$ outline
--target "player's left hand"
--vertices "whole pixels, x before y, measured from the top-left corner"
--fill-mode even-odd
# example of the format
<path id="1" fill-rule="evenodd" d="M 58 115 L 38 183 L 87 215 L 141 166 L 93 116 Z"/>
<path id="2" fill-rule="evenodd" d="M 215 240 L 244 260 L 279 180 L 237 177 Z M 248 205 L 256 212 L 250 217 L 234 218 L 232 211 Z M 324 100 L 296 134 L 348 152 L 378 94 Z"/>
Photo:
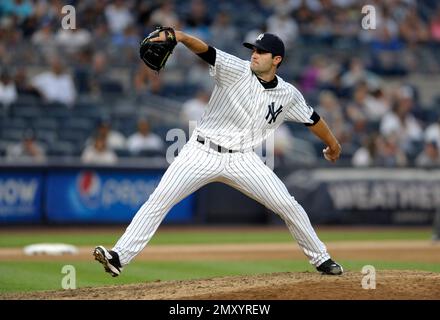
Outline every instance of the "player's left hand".
<path id="1" fill-rule="evenodd" d="M 342 149 L 340 144 L 338 143 L 335 145 L 326 147 L 323 151 L 324 158 L 329 161 L 334 163 L 340 156 L 341 151 Z"/>
<path id="2" fill-rule="evenodd" d="M 170 55 L 172 54 L 173 50 L 177 44 L 176 35 L 174 29 L 170 27 L 158 27 L 155 31 L 151 32 L 148 36 L 141 41 L 139 51 L 140 57 L 149 68 L 158 72 L 164 67 Z"/>

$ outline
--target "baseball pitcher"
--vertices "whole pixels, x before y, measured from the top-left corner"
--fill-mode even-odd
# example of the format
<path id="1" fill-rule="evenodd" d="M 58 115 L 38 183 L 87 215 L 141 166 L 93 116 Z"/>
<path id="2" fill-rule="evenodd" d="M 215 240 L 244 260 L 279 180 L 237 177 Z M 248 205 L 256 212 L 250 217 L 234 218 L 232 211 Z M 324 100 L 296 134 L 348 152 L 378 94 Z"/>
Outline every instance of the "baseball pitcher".
<path id="1" fill-rule="evenodd" d="M 263 163 L 254 150 L 272 132 L 284 121 L 292 121 L 304 124 L 328 146 L 322 152 L 326 160 L 333 162 L 339 158 L 341 147 L 323 119 L 306 103 L 302 95 L 295 87 L 276 75 L 277 69 L 283 61 L 285 53 L 284 44 L 276 35 L 265 33 L 258 36 L 254 43 L 242 44 L 251 50 L 251 61 L 245 61 L 211 46 L 199 39 L 186 33 L 168 28 L 160 28 L 141 41 L 140 53 L 141 59 L 153 70 L 160 71 L 177 43 L 180 42 L 210 65 L 210 74 L 215 80 L 215 86 L 205 113 L 185 146 L 166 171 L 156 189 L 141 207 L 122 236 L 110 251 L 101 246 L 95 248 L 93 254 L 111 276 L 118 276 L 122 270 L 149 242 L 169 210 L 178 202 L 206 184 L 216 181 L 228 184 L 261 203 L 281 217 L 312 265 L 323 274 L 338 275 L 343 273 L 343 267 L 332 260 L 324 244 L 320 240 L 314 230 L 305 211 L 271 169 Z"/>

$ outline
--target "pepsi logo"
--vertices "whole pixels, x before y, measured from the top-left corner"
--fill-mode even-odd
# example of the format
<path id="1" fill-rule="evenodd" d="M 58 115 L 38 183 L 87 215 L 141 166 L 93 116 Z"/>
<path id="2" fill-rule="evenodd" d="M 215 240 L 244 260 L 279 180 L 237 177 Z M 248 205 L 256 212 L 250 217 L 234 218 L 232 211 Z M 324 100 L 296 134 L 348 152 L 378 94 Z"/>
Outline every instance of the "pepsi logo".
<path id="1" fill-rule="evenodd" d="M 89 207 L 97 207 L 99 204 L 99 197 L 101 193 L 101 185 L 102 187 L 101 181 L 98 175 L 93 171 L 81 171 L 78 175 L 76 184 L 77 190 L 84 204 Z"/>

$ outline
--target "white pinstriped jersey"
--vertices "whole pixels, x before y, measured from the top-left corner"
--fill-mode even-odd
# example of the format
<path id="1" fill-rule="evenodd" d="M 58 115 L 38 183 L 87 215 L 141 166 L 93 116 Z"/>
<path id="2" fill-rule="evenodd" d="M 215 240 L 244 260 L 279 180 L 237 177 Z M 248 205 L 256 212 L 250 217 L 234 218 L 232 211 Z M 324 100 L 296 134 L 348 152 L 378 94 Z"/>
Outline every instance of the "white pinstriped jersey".
<path id="1" fill-rule="evenodd" d="M 281 217 L 311 263 L 317 266 L 330 258 L 326 248 L 316 234 L 305 211 L 289 192 L 283 183 L 269 167 L 265 165 L 255 152 L 247 150 L 257 146 L 275 129 L 285 120 L 307 123 L 314 123 L 311 119 L 314 110 L 306 104 L 302 96 L 295 87 L 278 78 L 278 85 L 272 89 L 265 89 L 250 69 L 250 63 L 218 50 L 215 65 L 211 71 L 217 81 L 207 109 L 193 135 L 167 170 L 156 189 L 138 211 L 122 237 L 118 241 L 113 249 L 118 255 L 122 266 L 127 265 L 147 244 L 153 236 L 165 216 L 174 205 L 190 194 L 207 184 L 215 181 L 225 183 L 258 201 Z M 197 142 L 197 132 L 213 142 L 226 148 L 244 152 L 219 152 L 208 144 Z"/>
<path id="2" fill-rule="evenodd" d="M 278 83 L 275 88 L 265 89 L 250 68 L 251 63 L 217 49 L 215 65 L 211 67 L 210 73 L 215 79 L 216 84 L 207 107 L 198 127 L 194 130 L 200 134 L 210 139 L 215 143 L 232 150 L 245 150 L 253 148 L 259 145 L 285 120 L 303 123 L 314 123 L 310 118 L 313 112 L 313 108 L 307 105 L 301 93 L 292 85 L 277 76 Z"/>

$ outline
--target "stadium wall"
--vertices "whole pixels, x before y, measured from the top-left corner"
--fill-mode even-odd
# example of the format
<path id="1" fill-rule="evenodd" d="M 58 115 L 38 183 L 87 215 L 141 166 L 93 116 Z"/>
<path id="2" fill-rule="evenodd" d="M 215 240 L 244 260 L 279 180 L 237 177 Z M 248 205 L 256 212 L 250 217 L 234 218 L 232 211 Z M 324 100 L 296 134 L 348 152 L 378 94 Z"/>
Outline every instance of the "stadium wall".
<path id="1" fill-rule="evenodd" d="M 59 166 L 43 165 L 39 166 L 0 166 L 0 225 L 19 224 L 125 224 L 130 221 L 137 210 L 154 190 L 166 168 L 162 167 L 111 167 Z M 416 169 L 392 169 L 374 168 L 364 169 L 342 168 L 291 168 L 281 177 L 290 192 L 306 210 L 313 224 L 348 224 L 425 225 L 432 224 L 436 210 L 440 207 L 440 170 Z M 273 224 L 281 222 L 277 217 L 260 204 L 224 184 L 212 183 L 186 198 L 173 208 L 164 221 L 165 224 L 243 223 L 252 224 Z"/>

